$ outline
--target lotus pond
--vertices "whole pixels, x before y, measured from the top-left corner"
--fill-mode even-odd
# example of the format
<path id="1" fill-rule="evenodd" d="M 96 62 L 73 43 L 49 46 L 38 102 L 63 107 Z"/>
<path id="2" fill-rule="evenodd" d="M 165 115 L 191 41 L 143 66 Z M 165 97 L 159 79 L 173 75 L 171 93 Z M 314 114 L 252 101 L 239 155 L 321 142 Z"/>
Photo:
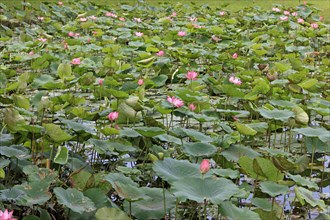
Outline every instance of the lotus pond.
<path id="1" fill-rule="evenodd" d="M 330 187 L 329 145 L 330 111 L 330 48 L 329 27 L 318 14 L 319 10 L 309 3 L 290 8 L 280 5 L 271 6 L 265 10 L 254 6 L 237 12 L 228 11 L 225 4 L 213 9 L 207 5 L 200 7 L 178 3 L 163 3 L 156 7 L 140 1 L 135 5 L 120 5 L 117 9 L 81 1 L 77 3 L 44 3 L 35 8 L 27 4 L 23 10 L 10 11 L 1 3 L 0 48 L 0 209 L 13 211 L 13 218 L 28 220 L 83 219 L 267 219 L 329 219 Z"/>

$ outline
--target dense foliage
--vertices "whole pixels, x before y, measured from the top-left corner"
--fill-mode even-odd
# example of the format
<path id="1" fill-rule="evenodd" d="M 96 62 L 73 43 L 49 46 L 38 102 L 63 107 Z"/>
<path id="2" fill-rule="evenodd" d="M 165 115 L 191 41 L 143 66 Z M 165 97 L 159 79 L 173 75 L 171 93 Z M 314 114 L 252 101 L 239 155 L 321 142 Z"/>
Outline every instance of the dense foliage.
<path id="1" fill-rule="evenodd" d="M 330 63 L 328 26 L 317 14 L 318 10 L 308 3 L 291 9 L 276 5 L 266 11 L 254 6 L 237 12 L 226 11 L 226 4 L 215 8 L 164 3 L 154 8 L 140 1 L 137 5 L 122 5 L 115 9 L 82 1 L 77 3 L 41 4 L 39 8 L 33 8 L 27 4 L 23 10 L 10 11 L 1 3 L 0 61 L 0 209 L 14 211 L 13 216 L 25 220 L 44 219 L 188 219 L 207 218 L 246 219 L 329 218 L 329 143 L 330 90 L 328 86 Z"/>

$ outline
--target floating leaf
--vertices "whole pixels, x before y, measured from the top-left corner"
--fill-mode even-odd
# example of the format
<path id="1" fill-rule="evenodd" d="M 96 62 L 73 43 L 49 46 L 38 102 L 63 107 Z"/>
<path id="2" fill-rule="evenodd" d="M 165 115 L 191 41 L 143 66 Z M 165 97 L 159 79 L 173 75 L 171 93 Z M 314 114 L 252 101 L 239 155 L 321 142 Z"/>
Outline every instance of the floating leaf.
<path id="1" fill-rule="evenodd" d="M 302 186 L 306 186 L 310 189 L 318 190 L 319 189 L 318 185 L 314 182 L 311 181 L 306 178 L 299 175 L 293 175 L 289 173 L 286 173 L 287 176 L 291 179 L 296 182 L 297 185 Z"/>

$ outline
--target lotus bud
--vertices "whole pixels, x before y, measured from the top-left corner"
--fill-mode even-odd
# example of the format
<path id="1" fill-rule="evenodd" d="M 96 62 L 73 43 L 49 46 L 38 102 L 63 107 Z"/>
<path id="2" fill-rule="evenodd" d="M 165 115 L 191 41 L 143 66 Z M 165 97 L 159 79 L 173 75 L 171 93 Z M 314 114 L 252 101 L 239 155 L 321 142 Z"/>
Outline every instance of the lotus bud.
<path id="1" fill-rule="evenodd" d="M 203 175 L 207 173 L 210 169 L 211 168 L 210 161 L 208 159 L 204 159 L 200 165 L 200 171 Z"/>

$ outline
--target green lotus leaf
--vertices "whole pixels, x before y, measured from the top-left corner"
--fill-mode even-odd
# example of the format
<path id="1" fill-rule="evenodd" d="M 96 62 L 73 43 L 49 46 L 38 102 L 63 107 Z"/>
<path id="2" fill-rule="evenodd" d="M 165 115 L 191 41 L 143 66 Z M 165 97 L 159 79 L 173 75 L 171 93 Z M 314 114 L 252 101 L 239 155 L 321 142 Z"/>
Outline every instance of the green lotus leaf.
<path id="1" fill-rule="evenodd" d="M 87 197 L 83 195 L 83 193 L 73 188 L 64 189 L 60 187 L 55 187 L 53 191 L 56 196 L 58 202 L 66 207 L 71 209 L 73 211 L 78 213 L 89 212 L 93 211 L 96 209 L 95 205 L 92 200 Z"/>
<path id="2" fill-rule="evenodd" d="M 240 174 L 238 170 L 234 170 L 227 168 L 229 169 L 212 169 L 212 171 L 213 173 L 222 177 L 233 179 L 237 179 L 238 178 Z"/>
<path id="3" fill-rule="evenodd" d="M 260 154 L 249 147 L 241 145 L 233 145 L 221 152 L 221 156 L 222 155 L 228 160 L 237 162 L 241 156 L 247 156 L 251 158 L 255 158 L 259 156 L 261 156 L 261 154 Z"/>
<path id="4" fill-rule="evenodd" d="M 218 149 L 214 146 L 210 144 L 201 142 L 196 142 L 194 143 L 184 143 L 183 146 L 183 152 L 184 152 L 189 155 L 197 157 L 204 156 L 209 156 L 214 154 L 217 150 Z"/>
<path id="5" fill-rule="evenodd" d="M 321 141 L 319 137 L 305 137 L 304 139 L 305 141 L 305 145 L 307 149 L 307 152 L 310 153 L 317 152 L 321 153 L 325 153 L 330 152 L 329 143 L 329 141 L 325 142 Z"/>
<path id="6" fill-rule="evenodd" d="M 61 164 L 61 165 L 65 165 L 67 163 L 69 154 L 69 149 L 68 151 L 67 147 L 63 146 L 59 146 L 57 150 L 57 152 L 54 158 L 54 163 Z"/>
<path id="7" fill-rule="evenodd" d="M 235 195 L 239 193 L 238 187 L 231 181 L 227 179 L 221 178 L 213 178 L 197 177 L 189 176 L 191 177 L 182 178 L 174 182 L 172 186 L 172 190 L 175 196 L 183 200 L 189 199 L 200 203 L 204 202 L 204 198 L 205 200 L 210 201 L 214 204 L 222 204 L 223 201 L 228 200 Z"/>
<path id="8" fill-rule="evenodd" d="M 133 129 L 131 128 L 124 128 L 120 129 L 120 136 L 123 137 L 130 137 L 134 138 L 142 136 L 142 135 Z"/>
<path id="9" fill-rule="evenodd" d="M 329 131 L 322 127 L 313 128 L 311 127 L 308 127 L 304 128 L 296 128 L 292 130 L 303 135 L 307 137 L 318 137 L 322 142 L 326 142 L 330 141 Z"/>
<path id="10" fill-rule="evenodd" d="M 301 186 L 305 186 L 309 188 L 310 189 L 318 190 L 319 189 L 318 185 L 314 182 L 311 181 L 306 178 L 299 175 L 295 175 L 288 173 L 285 174 L 291 179 L 296 182 L 297 185 Z"/>
<path id="11" fill-rule="evenodd" d="M 87 141 L 91 144 L 94 145 L 94 149 L 100 154 L 106 154 L 110 155 L 113 154 L 114 148 L 113 146 L 110 146 L 110 141 L 108 140 L 101 140 L 92 138 Z"/>
<path id="12" fill-rule="evenodd" d="M 316 198 L 318 197 L 313 196 L 313 192 L 309 190 L 302 187 L 297 187 L 297 185 L 294 189 L 294 191 L 298 200 L 301 204 L 301 205 L 305 205 L 306 203 L 313 207 L 319 206 L 318 207 L 321 209 L 325 211 L 326 211 L 326 206 L 323 200 Z"/>
<path id="13" fill-rule="evenodd" d="M 72 76 L 72 71 L 71 64 L 67 63 L 62 63 L 58 66 L 57 73 L 58 75 L 63 81 L 71 78 Z"/>
<path id="14" fill-rule="evenodd" d="M 164 132 L 166 131 L 158 127 L 138 127 L 134 129 L 136 130 L 136 131 L 142 135 L 146 137 L 153 137 L 158 135 L 166 133 Z"/>
<path id="15" fill-rule="evenodd" d="M 289 118 L 294 117 L 294 113 L 292 111 L 286 110 L 281 110 L 274 108 L 273 110 L 269 110 L 260 108 L 258 110 L 261 115 L 265 118 L 267 119 L 271 119 L 283 121 L 287 121 Z"/>
<path id="16" fill-rule="evenodd" d="M 256 213 L 252 211 L 247 208 L 239 208 L 233 204 L 229 201 L 228 201 L 221 203 L 221 204 L 219 208 L 220 213 L 224 216 L 229 220 L 247 219 L 260 220 L 261 220 L 260 216 Z"/>
<path id="17" fill-rule="evenodd" d="M 143 187 L 140 189 L 143 190 L 144 194 L 150 197 L 143 200 L 137 201 L 131 204 L 132 208 L 132 214 L 139 219 L 161 219 L 164 215 L 164 193 L 163 189 L 159 188 L 155 188 Z M 169 191 L 165 189 L 166 206 L 166 210 L 169 211 L 173 208 L 175 207 L 175 198 Z M 126 211 L 129 211 L 129 206 L 128 202 L 125 202 L 124 205 Z"/>
<path id="18" fill-rule="evenodd" d="M 127 220 L 131 220 L 127 215 L 126 213 L 121 210 L 117 208 L 110 208 L 105 207 L 98 209 L 95 214 L 95 216 L 97 220 L 107 220 L 114 219 Z"/>
<path id="19" fill-rule="evenodd" d="M 284 176 L 284 174 L 279 171 L 276 167 L 270 160 L 265 158 L 258 157 L 254 159 L 253 160 L 253 167 L 254 171 L 258 176 L 265 177 L 267 180 L 272 181 L 276 181 L 283 180 Z"/>
<path id="20" fill-rule="evenodd" d="M 19 145 L 13 145 L 9 147 L 5 146 L 0 146 L 0 154 L 5 156 L 8 157 L 15 157 L 19 159 L 24 158 L 30 157 L 28 150 L 24 147 Z"/>
<path id="21" fill-rule="evenodd" d="M 283 185 L 273 182 L 261 182 L 260 184 L 260 188 L 262 192 L 266 193 L 272 197 L 275 197 L 279 195 L 284 195 L 288 193 L 290 191 L 288 186 Z"/>
<path id="22" fill-rule="evenodd" d="M 237 129 L 239 133 L 244 135 L 253 136 L 257 134 L 257 131 L 250 127 L 249 125 L 240 123 L 239 122 L 235 122 L 236 129 Z"/>
<path id="23" fill-rule="evenodd" d="M 175 134 L 181 138 L 189 136 L 192 140 L 203 142 L 211 142 L 214 140 L 211 137 L 204 134 L 198 131 L 192 129 L 180 128 L 176 128 L 170 131 L 170 132 L 174 134 Z"/>
<path id="24" fill-rule="evenodd" d="M 166 134 L 162 134 L 152 137 L 161 141 L 167 142 L 174 143 L 178 145 L 181 145 L 182 143 L 180 139 L 175 137 L 171 135 Z"/>
<path id="25" fill-rule="evenodd" d="M 67 133 L 63 130 L 61 128 L 59 125 L 51 124 L 45 124 L 43 125 L 46 131 L 46 133 L 50 138 L 52 140 L 56 142 L 61 143 L 65 141 L 71 140 L 73 137 Z"/>
<path id="26" fill-rule="evenodd" d="M 265 211 L 271 211 L 272 209 L 272 204 L 270 200 L 266 198 L 260 198 L 256 197 L 251 199 L 251 203 L 257 207 L 260 208 Z"/>
<path id="27" fill-rule="evenodd" d="M 190 161 L 184 160 L 180 160 L 169 158 L 165 158 L 164 160 L 160 160 L 156 161 L 153 165 L 153 169 L 156 173 L 158 175 L 165 180 L 171 183 L 182 178 L 185 178 L 190 176 L 197 177 L 201 175 L 200 171 L 199 170 L 199 165 L 188 162 Z"/>
<path id="28" fill-rule="evenodd" d="M 88 126 L 82 123 L 78 123 L 72 120 L 67 120 L 63 118 L 59 118 L 62 123 L 64 124 L 70 129 L 74 130 L 76 132 L 86 132 L 91 134 L 95 133 L 94 128 L 93 130 L 93 126 L 89 125 Z"/>
<path id="29" fill-rule="evenodd" d="M 84 195 L 89 198 L 94 202 L 95 206 L 98 209 L 107 206 L 111 205 L 110 204 L 109 198 L 107 196 L 100 188 L 90 188 L 84 192 Z"/>

